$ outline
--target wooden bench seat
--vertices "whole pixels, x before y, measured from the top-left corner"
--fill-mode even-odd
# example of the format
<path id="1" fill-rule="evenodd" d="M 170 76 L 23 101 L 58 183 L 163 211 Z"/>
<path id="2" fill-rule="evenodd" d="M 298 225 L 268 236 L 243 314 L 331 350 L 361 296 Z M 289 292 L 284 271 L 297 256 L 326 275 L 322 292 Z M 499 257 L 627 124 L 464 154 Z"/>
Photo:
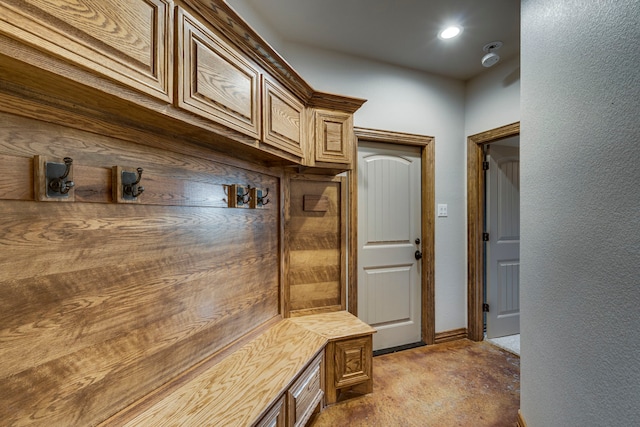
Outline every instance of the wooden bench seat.
<path id="1" fill-rule="evenodd" d="M 304 316 L 290 319 L 295 323 L 325 337 L 328 341 L 325 349 L 326 373 L 325 403 L 329 405 L 337 401 L 341 391 L 351 390 L 360 393 L 369 393 L 373 391 L 372 361 L 372 335 L 376 330 L 349 313 L 344 311 Z"/>
<path id="2" fill-rule="evenodd" d="M 304 387 L 312 388 L 313 381 L 306 379 L 304 375 L 318 375 L 320 379 L 316 387 L 324 389 L 324 348 L 336 338 L 359 337 L 370 337 L 374 330 L 347 312 L 339 312 L 280 320 L 246 344 L 210 366 L 202 365 L 194 372 L 177 379 L 165 392 L 158 393 L 151 399 L 143 399 L 133 406 L 105 421 L 102 425 L 147 426 L 247 426 L 259 425 L 275 406 L 287 399 L 287 422 L 279 422 L 271 425 L 305 425 L 310 413 L 296 414 L 291 401 L 299 396 L 312 409 L 319 405 L 322 409 L 322 393 L 305 395 Z M 367 380 L 371 383 L 370 368 L 371 353 L 368 347 L 369 373 Z"/>

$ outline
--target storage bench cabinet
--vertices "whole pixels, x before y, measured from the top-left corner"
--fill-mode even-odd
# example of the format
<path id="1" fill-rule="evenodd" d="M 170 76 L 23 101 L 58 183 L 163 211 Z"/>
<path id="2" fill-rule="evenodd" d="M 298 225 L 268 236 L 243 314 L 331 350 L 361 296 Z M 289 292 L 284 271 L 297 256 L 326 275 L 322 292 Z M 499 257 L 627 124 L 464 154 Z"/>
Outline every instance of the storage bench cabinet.
<path id="1" fill-rule="evenodd" d="M 278 320 L 255 338 L 222 359 L 210 364 L 206 362 L 172 381 L 160 390 L 144 397 L 133 405 L 105 421 L 102 425 L 146 426 L 169 425 L 192 426 L 278 426 L 299 427 L 304 425 L 327 404 L 335 403 L 340 391 L 351 389 L 364 393 L 373 391 L 371 339 L 375 330 L 345 311 Z"/>

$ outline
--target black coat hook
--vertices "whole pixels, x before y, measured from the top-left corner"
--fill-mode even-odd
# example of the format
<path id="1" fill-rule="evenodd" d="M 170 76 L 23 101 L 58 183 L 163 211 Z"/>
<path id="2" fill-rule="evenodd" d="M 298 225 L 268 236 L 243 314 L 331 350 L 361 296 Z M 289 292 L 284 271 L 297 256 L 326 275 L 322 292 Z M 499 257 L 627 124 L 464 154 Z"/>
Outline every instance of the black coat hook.
<path id="1" fill-rule="evenodd" d="M 71 180 L 67 181 L 66 180 L 70 172 L 73 161 L 70 157 L 65 157 L 64 160 L 65 172 L 59 177 L 55 178 L 51 178 L 48 185 L 50 190 L 55 193 L 66 194 L 74 187 L 75 183 Z"/>
<path id="2" fill-rule="evenodd" d="M 266 198 L 269 194 L 269 188 L 266 188 L 266 193 L 264 194 L 259 195 L 257 199 L 258 205 L 262 205 L 263 206 L 269 203 L 270 200 Z"/>
<path id="3" fill-rule="evenodd" d="M 237 206 L 242 206 L 246 204 L 248 204 L 251 199 L 250 193 L 251 187 L 249 186 L 246 187 L 246 192 L 243 193 L 243 187 L 239 186 L 237 188 Z"/>
<path id="4" fill-rule="evenodd" d="M 140 167 L 136 169 L 138 174 L 137 176 L 137 180 L 134 182 L 126 184 L 123 184 L 123 193 L 128 196 L 135 198 L 142 194 L 144 190 L 144 186 L 137 186 L 141 180 L 142 174 L 144 169 Z"/>

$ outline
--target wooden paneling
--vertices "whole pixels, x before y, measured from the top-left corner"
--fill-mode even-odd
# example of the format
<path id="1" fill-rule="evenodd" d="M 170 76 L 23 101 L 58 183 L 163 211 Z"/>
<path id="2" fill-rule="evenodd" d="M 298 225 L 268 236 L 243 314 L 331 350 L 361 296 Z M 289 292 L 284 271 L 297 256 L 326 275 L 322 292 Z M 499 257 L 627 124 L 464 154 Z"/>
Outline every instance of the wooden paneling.
<path id="1" fill-rule="evenodd" d="M 266 75 L 263 76 L 262 93 L 263 142 L 298 156 L 302 159 L 308 149 L 305 133 L 304 105 L 284 88 L 272 81 Z"/>
<path id="2" fill-rule="evenodd" d="M 99 73 L 104 76 L 126 84 L 135 89 L 165 100 L 171 100 L 170 52 L 173 45 L 169 30 L 172 23 L 172 2 L 164 0 L 88 0 L 80 1 L 58 0 L 46 1 L 24 0 L 1 0 L 0 5 L 0 32 L 43 51 Z"/>
<path id="3" fill-rule="evenodd" d="M 259 70 L 239 53 L 225 42 L 223 38 L 206 27 L 180 6 L 177 13 L 178 31 L 178 106 L 192 112 L 223 124 L 257 139 L 261 138 L 260 129 L 261 119 L 259 113 Z"/>
<path id="4" fill-rule="evenodd" d="M 193 145 L 193 156 L 151 148 L 117 139 L 2 113 L 0 120 L 0 173 L 10 174 L 10 183 L 0 185 L 0 208 L 3 213 L 0 234 L 0 419 L 8 425 L 29 420 L 37 424 L 62 425 L 92 425 L 106 418 L 279 314 L 280 238 L 280 208 L 277 196 L 263 209 L 227 209 L 222 201 L 222 184 L 235 182 L 280 190 L 278 176 L 217 162 L 213 154 Z M 75 202 L 61 203 L 36 202 L 33 193 L 33 159 L 35 155 L 59 158 L 68 155 L 74 159 Z M 146 188 L 137 204 L 115 204 L 111 197 L 111 168 L 115 165 L 145 168 L 142 183 Z"/>
<path id="5" fill-rule="evenodd" d="M 345 309 L 346 273 L 346 237 L 345 210 L 346 184 L 344 178 L 330 178 L 296 175 L 290 179 L 290 205 L 287 217 L 289 268 L 287 277 L 289 296 L 289 308 L 292 315 L 306 314 L 312 312 Z M 321 211 L 304 210 L 305 198 L 326 199 L 326 209 Z"/>

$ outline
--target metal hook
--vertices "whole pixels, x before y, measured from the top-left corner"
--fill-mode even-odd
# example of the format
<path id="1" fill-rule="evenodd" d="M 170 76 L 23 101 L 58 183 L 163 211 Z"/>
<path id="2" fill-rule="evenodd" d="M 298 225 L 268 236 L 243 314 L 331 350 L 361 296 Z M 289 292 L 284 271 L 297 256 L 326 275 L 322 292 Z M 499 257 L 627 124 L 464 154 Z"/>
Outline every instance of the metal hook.
<path id="1" fill-rule="evenodd" d="M 240 206 L 245 205 L 243 204 L 248 204 L 251 199 L 250 192 L 251 188 L 249 184 L 246 188 L 246 193 L 242 194 L 242 187 L 238 186 L 237 189 L 237 205 Z"/>
<path id="2" fill-rule="evenodd" d="M 63 175 L 57 178 L 52 178 L 49 184 L 49 189 L 54 192 L 62 194 L 67 194 L 70 190 L 75 184 L 72 180 L 65 181 L 68 176 L 70 172 L 73 161 L 70 157 L 63 158 L 65 166 L 65 170 Z"/>
<path id="3" fill-rule="evenodd" d="M 141 180 L 142 174 L 144 169 L 140 167 L 136 169 L 138 174 L 136 181 L 132 183 L 128 184 L 123 184 L 123 190 L 124 194 L 128 195 L 134 198 L 138 197 L 140 195 L 144 192 L 144 186 L 137 186 Z"/>
<path id="4" fill-rule="evenodd" d="M 258 204 L 264 206 L 269 203 L 270 200 L 266 198 L 269 194 L 269 188 L 266 188 L 266 193 L 262 195 L 258 196 L 257 200 Z"/>

